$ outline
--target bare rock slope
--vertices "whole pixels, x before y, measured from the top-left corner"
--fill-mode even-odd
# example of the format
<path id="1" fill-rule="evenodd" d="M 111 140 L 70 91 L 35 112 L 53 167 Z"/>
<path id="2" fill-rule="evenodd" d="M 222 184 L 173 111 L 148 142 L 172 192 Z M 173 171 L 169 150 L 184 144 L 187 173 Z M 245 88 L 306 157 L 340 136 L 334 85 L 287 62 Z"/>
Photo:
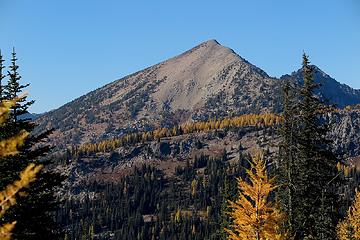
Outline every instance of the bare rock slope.
<path id="1" fill-rule="evenodd" d="M 280 111 L 281 85 L 282 79 L 271 78 L 262 70 L 248 62 L 230 49 L 221 45 L 215 40 L 209 40 L 175 57 L 123 78 L 91 92 L 57 109 L 45 114 L 38 119 L 39 129 L 52 128 L 56 130 L 53 136 L 54 143 L 61 147 L 66 144 L 77 144 L 117 136 L 125 132 L 148 129 L 160 126 L 169 126 L 188 121 L 248 113 Z M 351 92 L 357 96 L 351 98 L 351 103 L 360 103 L 360 93 L 352 91 L 349 86 L 341 99 L 341 104 L 346 106 L 347 93 Z M 291 79 L 296 77 L 288 75 Z"/>

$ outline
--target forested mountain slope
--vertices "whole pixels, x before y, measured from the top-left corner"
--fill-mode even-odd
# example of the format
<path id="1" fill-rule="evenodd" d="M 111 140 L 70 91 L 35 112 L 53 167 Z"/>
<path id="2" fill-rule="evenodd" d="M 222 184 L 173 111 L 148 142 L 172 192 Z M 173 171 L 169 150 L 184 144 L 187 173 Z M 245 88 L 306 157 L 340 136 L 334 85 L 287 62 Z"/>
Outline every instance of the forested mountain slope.
<path id="1" fill-rule="evenodd" d="M 283 119 L 280 115 L 282 98 L 282 85 L 284 81 L 301 82 L 302 73 L 298 71 L 280 78 L 273 78 L 232 51 L 211 39 L 180 55 L 123 78 L 91 92 L 57 109 L 42 115 L 37 121 L 39 130 L 53 127 L 55 131 L 51 138 L 56 150 L 51 157 L 58 163 L 58 167 L 68 178 L 60 195 L 65 201 L 64 207 L 58 211 L 57 220 L 63 225 L 69 239 L 221 239 L 224 235 L 223 227 L 227 225 L 226 208 L 226 199 L 233 199 L 236 194 L 235 177 L 246 177 L 243 170 L 249 166 L 250 154 L 262 150 L 271 175 L 278 164 L 279 126 Z M 348 105 L 354 105 L 343 109 L 333 109 L 323 115 L 330 123 L 330 137 L 333 141 L 332 149 L 340 160 L 350 184 L 359 183 L 360 173 L 352 170 L 354 166 L 360 166 L 360 121 L 360 91 L 338 83 L 315 66 L 315 80 L 323 85 L 317 94 L 342 108 Z"/>

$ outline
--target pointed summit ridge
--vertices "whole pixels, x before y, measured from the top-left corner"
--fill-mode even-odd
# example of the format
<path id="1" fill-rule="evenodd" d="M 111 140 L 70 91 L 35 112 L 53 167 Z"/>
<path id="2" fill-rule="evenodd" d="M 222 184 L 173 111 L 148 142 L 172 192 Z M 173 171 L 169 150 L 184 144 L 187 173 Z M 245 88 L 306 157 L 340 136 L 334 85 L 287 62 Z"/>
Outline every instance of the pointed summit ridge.
<path id="1" fill-rule="evenodd" d="M 281 86 L 282 80 L 269 77 L 264 71 L 242 58 L 231 49 L 222 45 L 217 41 L 213 39 L 201 43 L 193 48 L 179 55 L 108 84 L 81 97 L 55 110 L 45 114 L 36 121 L 40 124 L 39 129 L 55 128 L 58 140 L 60 144 L 88 142 L 92 140 L 93 135 L 99 138 L 115 136 L 130 129 L 142 130 L 160 126 L 171 126 L 189 121 L 193 121 L 231 116 L 247 113 L 276 112 L 280 110 Z M 349 103 L 360 103 L 360 93 L 346 86 L 340 85 L 333 79 L 324 74 L 317 74 L 323 78 L 322 82 L 329 83 L 321 89 L 325 97 L 329 97 L 341 107 Z M 286 76 L 293 80 L 300 76 L 295 73 Z M 108 130 L 118 128 L 118 132 Z M 84 130 L 79 133 L 78 129 Z"/>
<path id="2" fill-rule="evenodd" d="M 335 104 L 338 108 L 343 108 L 349 105 L 355 105 L 360 103 L 360 89 L 354 89 L 345 84 L 341 84 L 322 70 L 316 65 L 311 65 L 314 71 L 313 76 L 316 83 L 320 84 L 317 94 L 325 100 L 331 104 Z M 302 69 L 292 72 L 289 76 L 289 74 L 281 76 L 281 80 L 289 80 L 301 83 L 303 82 L 303 76 Z"/>
<path id="3" fill-rule="evenodd" d="M 214 45 L 222 45 L 215 39 L 212 39 L 208 40 L 200 44 L 201 45 L 213 46 Z"/>
<path id="4" fill-rule="evenodd" d="M 62 117 L 64 113 L 76 123 L 84 123 L 83 129 L 87 129 L 82 133 L 81 142 L 87 142 L 93 136 L 102 136 L 107 134 L 108 124 L 118 129 L 140 128 L 162 124 L 164 112 L 176 113 L 182 112 L 181 117 L 174 117 L 174 122 L 169 123 L 169 125 L 213 117 L 225 117 L 230 113 L 235 114 L 266 111 L 272 111 L 276 108 L 271 91 L 276 91 L 275 80 L 268 77 L 266 73 L 242 58 L 229 48 L 220 45 L 218 41 L 212 39 L 204 42 L 189 50 L 177 56 L 108 84 L 67 104 L 60 108 L 46 114 L 37 121 L 43 126 L 59 129 L 59 133 L 66 133 L 63 137 L 69 139 L 69 142 L 75 142 L 71 138 L 64 136 L 72 133 L 76 128 L 66 131 L 69 127 L 66 119 Z M 95 119 L 101 119 L 100 114 L 108 119 L 106 123 L 100 123 Z"/>

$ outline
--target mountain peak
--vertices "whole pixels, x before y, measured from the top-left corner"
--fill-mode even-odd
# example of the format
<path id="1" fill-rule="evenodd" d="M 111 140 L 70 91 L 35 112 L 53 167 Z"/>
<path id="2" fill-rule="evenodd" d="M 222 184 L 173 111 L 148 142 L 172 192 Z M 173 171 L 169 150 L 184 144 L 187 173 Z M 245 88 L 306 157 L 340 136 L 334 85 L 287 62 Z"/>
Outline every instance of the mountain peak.
<path id="1" fill-rule="evenodd" d="M 107 126 L 112 126 L 123 131 L 133 128 L 151 128 L 155 125 L 170 126 L 188 121 L 218 117 L 225 117 L 230 113 L 235 114 L 268 111 L 273 111 L 276 107 L 272 91 L 276 91 L 276 80 L 270 78 L 265 72 L 248 62 L 226 46 L 220 45 L 218 41 L 210 39 L 179 55 L 113 82 L 77 99 L 63 107 L 48 114 L 41 119 L 42 126 L 47 125 L 50 119 L 56 119 L 63 116 L 62 112 L 66 111 L 70 119 L 76 119 L 76 122 L 86 121 L 86 127 L 97 130 L 96 135 L 108 134 Z M 54 120 L 49 128 L 65 129 L 67 125 L 66 120 L 62 121 Z M 96 119 L 100 119 L 99 114 L 109 116 L 106 124 L 100 126 Z M 89 141 L 92 135 L 90 131 L 82 136 L 81 141 Z M 170 113 L 175 117 L 172 119 L 166 119 L 162 116 Z M 81 116 L 83 110 L 87 112 Z"/>
<path id="2" fill-rule="evenodd" d="M 211 46 L 218 45 L 222 45 L 215 39 L 212 39 L 205 41 L 200 44 L 200 45 Z"/>
<path id="3" fill-rule="evenodd" d="M 314 75 L 320 75 L 327 78 L 329 78 L 331 77 L 327 74 L 321 69 L 317 66 L 315 65 L 309 65 L 312 67 Z M 291 74 L 293 75 L 301 75 L 302 78 L 302 68 L 301 68 L 296 71 Z"/>
<path id="4" fill-rule="evenodd" d="M 321 84 L 318 90 L 318 94 L 326 100 L 330 100 L 328 101 L 332 104 L 336 104 L 338 107 L 343 108 L 349 105 L 354 105 L 360 103 L 360 90 L 354 89 L 345 84 L 341 84 L 322 70 L 316 65 L 310 65 L 313 69 L 313 77 L 316 83 Z M 286 80 L 287 79 L 291 79 L 299 83 L 303 82 L 303 74 L 302 67 L 296 71 L 292 72 L 291 75 L 287 74 L 282 76 L 280 79 Z"/>
<path id="5" fill-rule="evenodd" d="M 217 40 L 213 39 L 211 39 L 201 43 L 179 55 L 179 56 L 188 55 L 194 53 L 200 54 L 200 55 L 204 54 L 207 55 L 209 51 L 210 52 L 223 52 L 232 53 L 233 55 L 237 55 L 234 51 L 220 44 Z"/>
<path id="6" fill-rule="evenodd" d="M 59 137 L 71 143 L 92 141 L 93 134 L 107 137 L 134 129 L 150 129 L 156 126 L 171 126 L 189 121 L 217 118 L 238 115 L 246 113 L 271 112 L 280 110 L 281 81 L 270 77 L 262 70 L 241 57 L 231 49 L 220 44 L 215 39 L 210 39 L 177 56 L 108 84 L 67 104 L 60 108 L 44 115 L 38 120 L 40 128 L 52 128 L 59 129 L 58 133 L 66 133 Z M 345 85 L 340 84 L 316 67 L 314 77 L 322 85 L 321 92 L 324 97 L 330 99 L 340 107 L 360 103 L 360 91 L 356 91 Z M 289 78 L 293 81 L 302 81 L 301 70 L 281 78 Z M 82 133 L 77 133 L 79 127 L 74 127 L 69 133 L 68 129 L 70 119 L 86 130 Z M 120 129 L 118 132 L 108 131 L 113 128 Z M 102 122 L 103 116 L 106 116 L 106 122 Z M 81 137 L 71 138 L 76 135 Z"/>
<path id="7" fill-rule="evenodd" d="M 311 65 L 314 71 L 315 76 L 316 75 L 320 75 L 325 78 L 331 78 L 330 76 L 317 66 L 315 65 Z"/>

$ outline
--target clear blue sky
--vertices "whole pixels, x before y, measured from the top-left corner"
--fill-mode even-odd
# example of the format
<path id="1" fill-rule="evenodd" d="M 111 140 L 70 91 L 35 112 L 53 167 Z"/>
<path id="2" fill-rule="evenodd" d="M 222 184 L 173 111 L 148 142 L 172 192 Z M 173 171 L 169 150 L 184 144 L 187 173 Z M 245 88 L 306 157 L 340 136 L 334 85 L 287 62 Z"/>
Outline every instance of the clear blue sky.
<path id="1" fill-rule="evenodd" d="M 301 54 L 305 50 L 310 56 L 311 61 L 340 82 L 345 83 L 355 88 L 360 88 L 360 0 L 303 0 L 299 1 L 279 0 L 217 1 L 205 0 L 179 1 L 159 0 L 127 1 L 113 0 L 0 0 L 0 46 L 6 58 L 10 58 L 11 47 L 15 46 L 18 54 L 21 73 L 25 82 L 31 83 L 29 90 L 31 98 L 36 100 L 31 112 L 43 112 L 57 107 L 107 83 L 178 54 L 208 39 L 216 39 L 222 44 L 230 47 L 247 60 L 266 71 L 269 75 L 278 77 L 300 67 Z"/>

